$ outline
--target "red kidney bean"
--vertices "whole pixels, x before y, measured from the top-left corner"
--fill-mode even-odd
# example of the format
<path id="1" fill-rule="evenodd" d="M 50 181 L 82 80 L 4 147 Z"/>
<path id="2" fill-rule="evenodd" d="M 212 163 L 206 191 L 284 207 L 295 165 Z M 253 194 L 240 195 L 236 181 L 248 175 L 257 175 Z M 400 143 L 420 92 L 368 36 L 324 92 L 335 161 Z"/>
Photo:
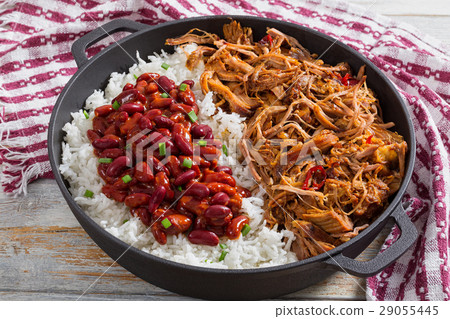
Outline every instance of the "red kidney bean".
<path id="1" fill-rule="evenodd" d="M 156 130 L 163 135 L 167 137 L 172 137 L 172 134 L 170 130 L 166 128 L 157 128 Z"/>
<path id="2" fill-rule="evenodd" d="M 187 141 L 180 135 L 178 134 L 174 134 L 174 136 L 173 136 L 175 144 L 180 151 L 186 155 L 191 156 L 193 155 L 193 148 L 191 144 Z"/>
<path id="3" fill-rule="evenodd" d="M 104 138 L 97 139 L 92 142 L 92 145 L 96 148 L 102 150 L 108 149 L 120 147 L 119 146 L 120 141 L 119 140 L 107 137 L 102 137 Z"/>
<path id="4" fill-rule="evenodd" d="M 138 82 L 141 81 L 145 81 L 150 83 L 151 82 L 153 83 L 159 79 L 160 75 L 157 73 L 143 73 L 138 77 L 136 81 Z"/>
<path id="5" fill-rule="evenodd" d="M 179 200 L 177 204 L 177 211 L 182 212 L 189 212 L 198 216 L 201 216 L 204 212 L 209 206 L 207 199 L 202 199 L 202 200 L 195 198 L 191 196 L 182 196 Z"/>
<path id="6" fill-rule="evenodd" d="M 191 89 L 194 85 L 196 83 L 192 80 L 185 80 L 181 83 L 184 84 L 182 83 L 189 85 Z"/>
<path id="7" fill-rule="evenodd" d="M 170 181 L 166 174 L 162 172 L 158 172 L 155 176 L 155 185 L 162 186 L 166 189 L 165 199 L 168 200 L 172 200 L 174 196 L 174 193 L 172 189 L 171 188 Z"/>
<path id="8" fill-rule="evenodd" d="M 149 103 L 149 108 L 152 109 L 158 109 L 165 108 L 169 107 L 174 100 L 170 96 L 169 98 L 165 98 L 157 97 Z"/>
<path id="9" fill-rule="evenodd" d="M 163 186 L 158 186 L 155 190 L 151 197 L 149 201 L 148 208 L 149 213 L 151 214 L 157 209 L 164 199 L 164 198 L 166 194 L 166 188 Z"/>
<path id="10" fill-rule="evenodd" d="M 160 76 L 158 80 L 158 83 L 163 92 L 169 93 L 172 89 L 176 88 L 176 87 L 175 83 L 166 76 Z"/>
<path id="11" fill-rule="evenodd" d="M 192 111 L 194 111 L 194 108 L 191 106 L 185 104 L 175 103 L 175 102 L 171 104 L 169 110 L 172 112 L 179 112 L 183 114 L 187 114 Z M 197 112 L 196 113 L 197 115 Z"/>
<path id="12" fill-rule="evenodd" d="M 196 177 L 197 174 L 196 173 L 193 169 L 189 169 L 177 177 L 173 183 L 175 186 L 179 186 L 183 185 L 187 183 Z"/>
<path id="13" fill-rule="evenodd" d="M 178 97 L 178 89 L 175 88 L 175 89 L 170 90 L 169 94 L 172 98 L 176 100 Z"/>
<path id="14" fill-rule="evenodd" d="M 140 162 L 136 164 L 135 169 L 134 177 L 139 181 L 145 183 L 151 182 L 154 178 L 152 170 L 148 165 L 146 162 Z"/>
<path id="15" fill-rule="evenodd" d="M 216 172 L 221 172 L 221 171 L 226 173 L 227 174 L 232 175 L 232 169 L 230 167 L 226 166 L 218 166 L 213 170 Z"/>
<path id="16" fill-rule="evenodd" d="M 231 214 L 232 213 L 230 209 L 226 206 L 222 205 L 212 205 L 204 212 L 203 217 L 210 220 L 215 219 L 221 219 L 225 218 Z"/>
<path id="17" fill-rule="evenodd" d="M 110 158 L 114 159 L 120 156 L 123 156 L 125 152 L 124 151 L 124 150 L 118 148 L 114 148 L 112 149 L 106 149 L 101 152 L 99 156 L 101 158 Z"/>
<path id="18" fill-rule="evenodd" d="M 211 182 L 213 183 L 207 183 L 207 186 L 212 194 L 215 194 L 219 192 L 223 192 L 227 194 L 229 196 L 234 196 L 236 193 L 236 189 L 233 187 L 227 184 L 215 182 Z"/>
<path id="19" fill-rule="evenodd" d="M 175 123 L 173 127 L 172 132 L 174 136 L 176 135 L 180 135 L 186 142 L 190 143 L 192 142 L 192 138 L 188 130 L 186 130 L 182 124 L 178 123 Z"/>
<path id="20" fill-rule="evenodd" d="M 125 85 L 122 91 L 126 91 L 134 88 L 133 84 L 129 83 L 125 84 Z"/>
<path id="21" fill-rule="evenodd" d="M 140 206 L 147 205 L 150 199 L 150 195 L 143 193 L 136 193 L 128 195 L 125 199 L 125 205 L 131 208 L 135 208 Z"/>
<path id="22" fill-rule="evenodd" d="M 154 119 L 155 124 L 159 127 L 163 128 L 167 128 L 169 129 L 173 127 L 175 123 L 175 122 L 168 118 L 163 116 L 156 116 Z"/>
<path id="23" fill-rule="evenodd" d="M 175 156 L 171 155 L 167 158 L 167 162 L 165 165 L 169 170 L 172 177 L 176 177 L 175 178 L 183 172 L 180 166 L 180 160 Z"/>
<path id="24" fill-rule="evenodd" d="M 106 175 L 112 177 L 116 177 L 120 175 L 131 163 L 131 160 L 126 156 L 121 156 L 117 158 L 109 165 L 109 166 L 106 172 Z"/>
<path id="25" fill-rule="evenodd" d="M 139 121 L 139 128 L 142 130 L 149 130 L 153 129 L 153 125 L 150 119 L 146 117 L 142 117 Z"/>
<path id="26" fill-rule="evenodd" d="M 210 192 L 207 186 L 203 184 L 199 183 L 195 183 L 189 186 L 188 186 L 184 194 L 189 196 L 193 196 L 199 199 L 202 199 L 208 196 L 209 196 Z"/>
<path id="27" fill-rule="evenodd" d="M 151 216 L 147 209 L 144 207 L 141 207 L 133 209 L 134 210 L 134 214 L 136 214 L 144 225 L 148 227 L 149 226 L 151 225 Z"/>
<path id="28" fill-rule="evenodd" d="M 213 246 L 217 246 L 219 244 L 219 240 L 218 236 L 214 233 L 210 231 L 204 230 L 194 230 L 189 233 L 188 238 L 189 241 L 194 244 Z"/>
<path id="29" fill-rule="evenodd" d="M 149 120 L 153 120 L 156 116 L 158 116 L 162 115 L 162 111 L 159 109 L 150 109 L 152 110 L 148 110 L 144 115 L 145 117 L 151 119 Z"/>
<path id="30" fill-rule="evenodd" d="M 128 132 L 130 130 L 138 124 L 140 119 L 144 116 L 143 115 L 142 113 L 135 113 L 131 116 L 133 117 L 128 118 L 125 123 L 120 126 L 120 131 L 122 135 L 126 135 Z"/>
<path id="31" fill-rule="evenodd" d="M 180 91 L 178 92 L 178 96 L 179 100 L 185 104 L 191 105 L 191 106 L 195 104 L 195 96 L 191 89 L 188 86 L 185 91 Z"/>
<path id="32" fill-rule="evenodd" d="M 209 168 L 211 164 L 210 162 L 198 156 L 195 156 L 195 154 L 192 158 L 195 165 L 197 165 L 201 167 L 202 168 Z"/>
<path id="33" fill-rule="evenodd" d="M 251 191 L 246 188 L 240 186 L 236 186 L 236 189 L 239 195 L 240 194 L 243 198 L 247 198 L 252 196 L 252 195 Z"/>
<path id="34" fill-rule="evenodd" d="M 183 113 L 178 112 L 174 113 L 170 116 L 170 120 L 171 120 L 175 123 L 179 123 L 184 124 L 182 123 L 186 121 L 185 115 Z"/>
<path id="35" fill-rule="evenodd" d="M 212 128 L 207 125 L 203 124 L 199 124 L 199 125 L 192 126 L 191 131 L 192 135 L 196 138 L 200 138 L 204 137 L 210 133 L 212 134 Z"/>
<path id="36" fill-rule="evenodd" d="M 150 82 L 145 88 L 145 93 L 148 94 L 152 94 L 158 91 L 158 87 L 157 83 L 153 82 Z"/>
<path id="37" fill-rule="evenodd" d="M 139 112 L 144 112 L 144 107 L 142 104 L 138 103 L 126 103 L 122 105 L 121 105 L 119 109 L 120 113 L 121 112 L 123 111 L 128 113 L 129 114 L 133 114 Z"/>
<path id="38" fill-rule="evenodd" d="M 94 140 L 102 138 L 101 137 L 99 133 L 94 131 L 94 130 L 89 129 L 87 132 L 87 136 L 90 142 L 92 143 Z"/>
<path id="39" fill-rule="evenodd" d="M 222 171 L 218 172 L 213 172 L 209 170 L 205 170 L 204 173 L 203 177 L 202 182 L 208 183 L 217 182 L 227 184 L 233 187 L 233 189 L 236 185 L 236 182 L 234 178 L 230 175 Z"/>
<path id="40" fill-rule="evenodd" d="M 105 118 L 101 117 L 94 117 L 92 124 L 93 126 L 93 130 L 103 135 L 105 132 L 108 126 L 106 121 Z"/>
<path id="41" fill-rule="evenodd" d="M 231 197 L 229 203 L 226 205 L 230 208 L 234 215 L 240 214 L 239 213 L 239 212 L 242 206 L 242 197 L 240 194 L 236 193 L 235 195 Z"/>
<path id="42" fill-rule="evenodd" d="M 162 230 L 160 225 L 156 223 L 151 226 L 151 231 L 157 242 L 163 245 L 166 244 L 167 240 L 167 236 L 163 230 Z"/>
<path id="43" fill-rule="evenodd" d="M 228 238 L 232 240 L 238 239 L 244 226 L 244 225 L 249 223 L 249 219 L 247 216 L 241 215 L 232 219 L 230 223 L 228 225 L 226 229 L 225 233 Z"/>
<path id="44" fill-rule="evenodd" d="M 218 149 L 213 145 L 207 144 L 209 145 L 203 146 L 196 146 L 195 149 L 195 153 L 198 154 L 199 154 L 207 160 L 210 161 L 217 159 L 221 156 L 221 153 L 219 149 Z"/>
<path id="45" fill-rule="evenodd" d="M 147 86 L 147 82 L 145 81 L 138 81 L 135 86 L 136 89 L 142 94 L 146 93 L 145 92 L 145 87 Z"/>
<path id="46" fill-rule="evenodd" d="M 122 92 L 115 98 L 112 100 L 112 104 L 117 101 L 120 104 L 118 105 L 122 105 L 129 102 L 133 102 L 137 100 L 138 100 L 138 94 L 140 94 L 137 90 L 133 88 Z"/>
<path id="47" fill-rule="evenodd" d="M 230 199 L 230 198 L 226 193 L 222 192 L 217 192 L 210 200 L 210 204 L 213 205 L 227 205 Z"/>
<path id="48" fill-rule="evenodd" d="M 119 124 L 119 128 L 120 126 L 120 125 L 126 122 L 129 118 L 129 114 L 127 112 L 123 111 L 124 112 L 119 112 L 116 118 L 116 122 L 114 123 Z"/>
<path id="49" fill-rule="evenodd" d="M 170 172 L 167 167 L 164 166 L 157 158 L 153 156 L 149 156 L 147 159 L 147 162 L 149 166 L 153 168 L 154 172 L 163 172 L 168 176 L 170 176 Z"/>
<path id="50" fill-rule="evenodd" d="M 181 233 L 182 233 L 188 230 L 192 223 L 192 220 L 188 217 L 184 215 L 180 214 L 173 214 L 166 217 L 164 218 L 167 218 L 171 224 L 171 226 L 164 230 L 163 230 L 166 234 L 171 235 L 175 235 Z"/>
<path id="51" fill-rule="evenodd" d="M 96 117 L 105 117 L 110 114 L 113 110 L 113 108 L 111 104 L 107 104 L 96 108 L 94 111 Z"/>

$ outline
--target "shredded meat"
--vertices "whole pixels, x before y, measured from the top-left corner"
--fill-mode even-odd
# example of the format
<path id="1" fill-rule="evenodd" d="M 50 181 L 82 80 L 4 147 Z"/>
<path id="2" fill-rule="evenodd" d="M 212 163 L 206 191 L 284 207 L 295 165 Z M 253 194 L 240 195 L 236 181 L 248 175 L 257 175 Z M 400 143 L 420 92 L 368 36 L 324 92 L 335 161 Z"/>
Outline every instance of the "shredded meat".
<path id="1" fill-rule="evenodd" d="M 167 44 L 175 45 L 198 44 L 198 48 L 188 56 L 187 67 L 191 69 L 203 60 L 206 68 L 199 81 L 203 93 L 213 91 L 217 100 L 216 106 L 247 117 L 245 129 L 239 147 L 254 179 L 266 192 L 264 216 L 268 227 L 291 230 L 296 238 L 291 247 L 300 260 L 323 253 L 358 235 L 386 207 L 389 197 L 399 189 L 405 170 L 405 159 L 408 147 L 402 136 L 390 130 L 395 124 L 383 122 L 378 99 L 367 85 L 364 65 L 354 76 L 348 63 L 344 62 L 334 65 L 328 65 L 304 48 L 296 39 L 273 28 L 266 29 L 267 35 L 258 42 L 254 42 L 252 29 L 241 26 L 236 20 L 223 26 L 224 38 L 195 28 L 179 38 L 167 39 Z"/>

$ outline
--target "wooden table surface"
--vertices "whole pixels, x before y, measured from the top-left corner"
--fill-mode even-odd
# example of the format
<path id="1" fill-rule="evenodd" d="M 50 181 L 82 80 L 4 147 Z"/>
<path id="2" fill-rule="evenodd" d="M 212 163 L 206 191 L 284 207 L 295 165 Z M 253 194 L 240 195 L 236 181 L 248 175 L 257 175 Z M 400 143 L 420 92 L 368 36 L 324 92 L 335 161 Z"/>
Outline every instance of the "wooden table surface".
<path id="1" fill-rule="evenodd" d="M 82 300 L 188 300 L 192 298 L 178 295 L 152 285 L 134 276 L 117 264 L 112 266 L 93 286 L 95 281 L 113 262 L 88 236 L 80 226 L 62 197 L 54 180 L 39 180 L 29 185 L 28 195 L 12 198 L 0 192 L 0 300 L 75 300 L 86 291 Z M 448 33 L 450 29 L 450 3 L 446 0 L 388 0 L 353 0 L 349 2 L 365 6 L 371 10 L 414 25 L 419 29 L 450 45 L 450 39 Z M 339 272 L 318 285 L 279 298 L 285 300 L 365 300 L 365 280 Z M 362 255 L 361 258 L 370 258 L 376 254 L 384 238 L 389 231 L 388 226 Z"/>

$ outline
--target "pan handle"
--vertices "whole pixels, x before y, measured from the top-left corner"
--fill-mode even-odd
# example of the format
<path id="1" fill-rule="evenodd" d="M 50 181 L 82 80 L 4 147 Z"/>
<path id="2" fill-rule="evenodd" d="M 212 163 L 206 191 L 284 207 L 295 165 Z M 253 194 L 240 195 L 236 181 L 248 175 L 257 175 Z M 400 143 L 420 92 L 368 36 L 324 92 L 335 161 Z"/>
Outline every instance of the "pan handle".
<path id="1" fill-rule="evenodd" d="M 359 261 L 348 257 L 341 253 L 332 257 L 324 263 L 331 265 L 339 270 L 343 270 L 353 275 L 361 277 L 368 277 L 373 276 L 387 267 L 406 252 L 412 244 L 416 241 L 418 234 L 416 227 L 411 221 L 409 217 L 406 213 L 401 203 L 400 202 L 391 216 L 401 231 L 400 237 L 389 247 L 384 251 L 380 253 L 372 259 L 367 261 Z"/>
<path id="2" fill-rule="evenodd" d="M 88 57 L 86 55 L 86 49 L 97 42 L 117 32 L 124 31 L 133 33 L 150 27 L 150 26 L 127 19 L 116 19 L 102 25 L 86 34 L 74 42 L 71 49 L 72 54 L 79 69 L 88 61 Z"/>

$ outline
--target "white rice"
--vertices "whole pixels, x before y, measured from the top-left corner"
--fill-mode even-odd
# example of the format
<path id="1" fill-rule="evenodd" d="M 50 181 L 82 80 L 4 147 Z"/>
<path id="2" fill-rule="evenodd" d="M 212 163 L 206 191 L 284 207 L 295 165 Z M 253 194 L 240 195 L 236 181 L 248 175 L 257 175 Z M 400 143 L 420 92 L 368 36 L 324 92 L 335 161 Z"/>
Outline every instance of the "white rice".
<path id="1" fill-rule="evenodd" d="M 262 191 L 256 196 L 243 199 L 242 209 L 249 216 L 251 230 L 249 234 L 236 240 L 221 239 L 221 243 L 226 244 L 228 253 L 223 261 L 219 261 L 222 250 L 219 246 L 213 247 L 191 244 L 185 235 L 168 236 L 167 245 L 160 245 L 154 238 L 151 232 L 136 218 L 130 216 L 129 209 L 123 204 L 107 198 L 101 191 L 103 183 L 97 172 L 97 159 L 93 153 L 93 148 L 87 137 L 87 130 L 92 128 L 92 120 L 95 108 L 108 103 L 122 91 L 122 87 L 127 83 L 136 83 L 134 76 L 147 72 L 155 72 L 168 77 L 178 83 L 186 79 L 193 79 L 196 83 L 193 90 L 197 98 L 200 111 L 199 116 L 200 123 L 209 125 L 214 130 L 214 135 L 228 145 L 229 156 L 222 156 L 219 161 L 221 165 L 227 165 L 233 168 L 234 177 L 239 185 L 249 188 L 255 184 L 248 169 L 237 161 L 238 156 L 235 145 L 242 134 L 245 120 L 237 114 L 228 114 L 216 108 L 212 100 L 212 93 L 203 96 L 198 84 L 200 76 L 204 68 L 203 64 L 191 72 L 185 67 L 186 55 L 180 48 L 174 54 L 169 55 L 164 52 L 148 57 L 149 63 L 141 59 L 137 53 L 139 63 L 132 66 L 127 73 L 112 73 L 105 91 L 97 90 L 87 98 L 85 108 L 91 117 L 87 120 L 81 110 L 71 114 L 74 120 L 63 127 L 66 134 L 63 144 L 62 163 L 60 167 L 61 172 L 70 185 L 69 189 L 75 200 L 93 220 L 110 233 L 127 243 L 150 254 L 181 263 L 199 266 L 229 269 L 267 267 L 297 261 L 294 253 L 288 251 L 294 235 L 289 231 L 277 232 L 266 228 L 263 216 L 263 195 Z M 95 194 L 92 199 L 83 196 L 87 188 Z M 170 65 L 167 71 L 160 67 L 163 62 Z M 190 45 L 185 51 L 192 51 L 197 45 Z M 287 244 L 282 240 L 287 237 Z"/>

